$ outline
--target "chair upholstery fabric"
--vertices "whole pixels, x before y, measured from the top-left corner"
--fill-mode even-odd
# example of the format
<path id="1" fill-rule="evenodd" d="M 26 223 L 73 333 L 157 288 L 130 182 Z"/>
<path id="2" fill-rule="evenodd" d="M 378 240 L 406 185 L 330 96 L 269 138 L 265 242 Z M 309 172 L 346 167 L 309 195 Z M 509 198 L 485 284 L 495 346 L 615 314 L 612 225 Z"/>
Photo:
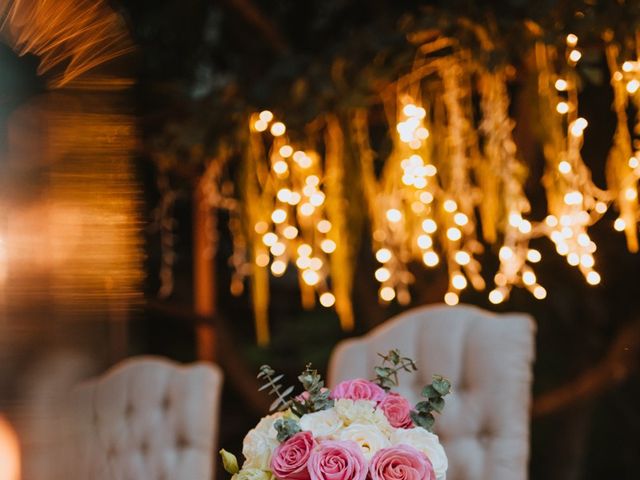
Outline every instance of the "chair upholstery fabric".
<path id="1" fill-rule="evenodd" d="M 442 374 L 451 380 L 454 392 L 446 398 L 445 412 L 436 420 L 436 429 L 449 459 L 448 480 L 522 480 L 527 479 L 529 443 L 529 420 L 531 376 L 531 367 L 534 355 L 534 322 L 529 316 L 522 314 L 493 314 L 471 306 L 428 306 L 411 310 L 392 319 L 362 337 L 341 342 L 333 352 L 329 368 L 329 382 L 332 386 L 340 381 L 351 378 L 371 378 L 374 365 L 378 363 L 377 353 L 385 353 L 394 347 L 417 362 L 419 371 L 413 374 L 401 373 L 399 392 L 407 396 L 413 403 L 418 401 L 422 387 L 431 382 L 432 374 Z"/>
<path id="2" fill-rule="evenodd" d="M 76 478 L 83 480 L 208 480 L 213 478 L 219 401 L 222 384 L 222 374 L 218 367 L 204 363 L 182 366 L 160 358 L 148 357 L 135 357 L 121 363 L 101 378 L 82 385 L 74 392 L 77 444 Z"/>

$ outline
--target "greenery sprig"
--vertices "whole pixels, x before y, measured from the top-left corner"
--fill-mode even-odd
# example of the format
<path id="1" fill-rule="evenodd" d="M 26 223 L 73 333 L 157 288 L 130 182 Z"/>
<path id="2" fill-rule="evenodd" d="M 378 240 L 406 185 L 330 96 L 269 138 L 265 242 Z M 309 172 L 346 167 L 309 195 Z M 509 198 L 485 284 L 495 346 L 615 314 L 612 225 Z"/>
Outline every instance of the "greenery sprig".
<path id="1" fill-rule="evenodd" d="M 280 443 L 285 441 L 294 435 L 302 431 L 302 430 L 299 424 L 295 419 L 289 418 L 283 418 L 276 420 L 273 425 L 277 432 L 277 439 Z"/>
<path id="2" fill-rule="evenodd" d="M 293 413 L 299 416 L 327 409 L 332 407 L 334 402 L 330 397 L 330 391 L 326 388 L 322 377 L 315 368 L 314 370 L 311 364 L 308 364 L 305 369 L 298 378 L 304 389 L 305 394 L 297 397 L 293 400 L 291 407 Z"/>
<path id="3" fill-rule="evenodd" d="M 381 386 L 385 391 L 389 391 L 394 386 L 398 386 L 398 371 L 405 371 L 411 373 L 417 371 L 417 367 L 414 361 L 408 357 L 402 357 L 400 351 L 396 349 L 391 350 L 385 355 L 378 353 L 378 355 L 382 360 L 381 364 L 375 367 L 374 371 L 376 375 L 374 382 Z"/>
<path id="4" fill-rule="evenodd" d="M 258 391 L 262 391 L 270 388 L 268 395 L 276 395 L 276 398 L 270 406 L 269 411 L 279 410 L 280 411 L 289 408 L 291 404 L 291 400 L 288 398 L 295 388 L 291 386 L 285 388 L 279 383 L 285 375 L 282 374 L 276 375 L 276 372 L 268 365 L 261 365 L 257 378 L 266 382 L 260 387 Z"/>
<path id="5" fill-rule="evenodd" d="M 434 375 L 432 383 L 424 387 L 421 394 L 426 400 L 418 402 L 415 407 L 415 411 L 411 411 L 411 417 L 415 425 L 422 427 L 432 433 L 435 422 L 434 412 L 439 414 L 443 411 L 445 404 L 444 397 L 451 392 L 451 384 L 449 380 L 439 375 Z"/>

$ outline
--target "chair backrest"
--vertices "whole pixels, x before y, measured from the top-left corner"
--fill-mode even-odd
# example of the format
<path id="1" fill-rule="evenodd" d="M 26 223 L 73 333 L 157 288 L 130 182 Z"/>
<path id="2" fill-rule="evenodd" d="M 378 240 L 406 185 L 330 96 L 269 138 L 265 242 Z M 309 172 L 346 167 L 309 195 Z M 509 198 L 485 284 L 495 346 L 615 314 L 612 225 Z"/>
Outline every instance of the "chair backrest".
<path id="1" fill-rule="evenodd" d="M 449 459 L 448 480 L 523 480 L 527 478 L 529 445 L 529 419 L 531 376 L 531 366 L 534 355 L 534 322 L 529 316 L 522 314 L 493 314 L 471 306 L 451 307 L 438 305 L 413 309 L 390 320 L 362 337 L 343 341 L 334 349 L 329 366 L 329 384 L 333 385 L 342 380 L 352 378 L 372 378 L 373 366 L 378 363 L 377 353 L 384 353 L 397 347 L 402 354 L 415 360 L 419 369 L 415 374 L 401 373 L 399 391 L 413 401 L 417 401 L 422 387 L 431 381 L 433 374 L 441 374 L 450 379 L 453 385 L 453 393 L 448 397 L 444 413 L 436 420 L 436 428 Z"/>
<path id="2" fill-rule="evenodd" d="M 123 362 L 100 378 L 81 385 L 73 394 L 76 426 L 76 471 L 73 477 L 82 480 L 209 480 L 213 477 L 220 393 L 222 385 L 222 375 L 219 367 L 204 363 L 182 366 L 161 358 L 149 357 L 134 357 Z"/>

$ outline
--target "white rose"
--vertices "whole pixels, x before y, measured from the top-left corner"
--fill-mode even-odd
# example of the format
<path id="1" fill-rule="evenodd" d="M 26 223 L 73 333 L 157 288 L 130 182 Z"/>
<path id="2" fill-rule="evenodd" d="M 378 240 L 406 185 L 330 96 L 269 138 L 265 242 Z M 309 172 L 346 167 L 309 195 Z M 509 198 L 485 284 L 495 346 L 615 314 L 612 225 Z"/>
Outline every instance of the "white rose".
<path id="1" fill-rule="evenodd" d="M 332 438 L 334 434 L 343 427 L 343 422 L 333 408 L 303 415 L 300 419 L 299 423 L 302 430 L 305 431 L 311 431 L 314 437 L 319 438 Z"/>
<path id="2" fill-rule="evenodd" d="M 339 399 L 335 401 L 334 408 L 337 414 L 344 423 L 347 426 L 353 423 L 375 423 L 375 403 L 371 401 L 365 400 Z"/>
<path id="3" fill-rule="evenodd" d="M 247 467 L 256 469 L 269 470 L 272 452 L 279 444 L 276 438 L 271 436 L 271 434 L 257 429 L 253 429 L 244 437 L 242 452 L 245 458 L 243 468 Z"/>
<path id="4" fill-rule="evenodd" d="M 276 421 L 284 416 L 284 412 L 276 412 L 276 413 L 263 417 L 259 422 L 254 429 L 260 432 L 265 434 L 271 438 L 276 439 L 277 436 L 277 432 L 273 425 Z"/>
<path id="5" fill-rule="evenodd" d="M 418 427 L 411 429 L 395 429 L 391 439 L 394 444 L 407 444 L 426 454 L 433 465 L 437 480 L 444 480 L 448 466 L 448 460 L 444 449 L 440 443 L 437 435 L 429 432 L 423 428 Z"/>
<path id="6" fill-rule="evenodd" d="M 340 432 L 339 440 L 350 440 L 356 442 L 360 447 L 365 458 L 368 460 L 379 450 L 390 446 L 391 444 L 387 436 L 374 424 L 364 424 L 354 423 L 349 426 Z"/>
<path id="7" fill-rule="evenodd" d="M 232 476 L 232 480 L 273 480 L 273 473 L 256 468 L 244 468 L 236 474 Z"/>

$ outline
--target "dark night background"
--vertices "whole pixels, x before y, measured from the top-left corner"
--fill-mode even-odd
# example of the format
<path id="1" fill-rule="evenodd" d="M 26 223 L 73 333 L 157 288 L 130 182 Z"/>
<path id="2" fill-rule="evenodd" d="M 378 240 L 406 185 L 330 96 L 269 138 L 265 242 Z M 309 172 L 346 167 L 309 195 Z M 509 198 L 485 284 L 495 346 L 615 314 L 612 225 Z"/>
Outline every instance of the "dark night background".
<path id="1" fill-rule="evenodd" d="M 192 207 L 189 189 L 201 168 L 199 161 L 221 136 L 233 134 L 233 119 L 246 110 L 276 106 L 300 124 L 320 108 L 340 108 L 343 103 L 364 101 L 356 94 L 347 100 L 325 80 L 326 66 L 335 55 L 350 53 L 351 68 L 357 73 L 379 49 L 395 49 L 401 40 L 395 26 L 408 15 L 418 15 L 425 4 L 442 8 L 451 15 L 493 15 L 506 33 L 517 40 L 516 21 L 525 17 L 544 18 L 551 8 L 568 9 L 577 2 L 506 0 L 498 2 L 434 2 L 366 0 L 255 0 L 251 3 L 238 0 L 112 0 L 111 5 L 122 13 L 138 50 L 120 65 L 138 80 L 130 96 L 131 107 L 137 116 L 142 139 L 136 166 L 144 194 L 145 246 L 145 302 L 131 323 L 130 354 L 153 353 L 188 362 L 196 359 L 194 325 L 203 320 L 192 313 Z M 614 215 L 610 213 L 589 231 L 599 248 L 595 255 L 603 281 L 599 287 L 589 287 L 576 269 L 569 267 L 547 239 L 534 240 L 533 246 L 541 251 L 544 259 L 536 268 L 541 283 L 549 293 L 544 301 L 536 301 L 526 292 L 515 289 L 510 300 L 499 306 L 489 304 L 485 292 L 466 291 L 460 301 L 496 311 L 526 311 L 536 318 L 538 329 L 533 398 L 568 383 L 606 359 L 617 337 L 640 322 L 640 256 L 628 253 L 623 235 L 612 229 Z M 233 297 L 230 293 L 228 260 L 232 247 L 224 213 L 219 213 L 220 243 L 217 258 L 217 297 L 219 315 L 213 320 L 218 335 L 220 360 L 226 372 L 219 445 L 239 453 L 243 435 L 265 413 L 259 393 L 249 400 L 239 385 L 266 361 L 292 379 L 306 362 L 312 362 L 323 371 L 335 342 L 348 336 L 340 330 L 337 317 L 331 309 L 301 310 L 295 277 L 271 278 L 271 344 L 267 349 L 255 346 L 250 296 Z M 640 382 L 637 347 L 625 375 L 592 397 L 578 400 L 567 408 L 532 419 L 531 479 L 635 479 L 640 468 Z M 582 152 L 598 186 L 604 186 L 604 166 L 616 121 L 610 109 L 612 95 L 607 81 L 585 75 L 580 97 L 580 114 L 590 121 Z M 160 238 L 152 227 L 159 196 L 155 151 L 170 151 L 176 161 L 171 167 L 171 186 L 179 194 L 172 213 L 175 220 L 175 289 L 168 298 L 159 298 Z M 348 335 L 360 335 L 402 310 L 398 305 L 379 306 L 373 272 L 376 267 L 364 231 L 358 255 L 353 296 L 357 329 Z M 516 136 L 531 173 L 526 190 L 538 219 L 544 216 L 545 201 L 540 182 L 544 161 L 528 118 L 531 114 L 523 77 L 514 81 L 512 113 L 517 122 Z M 18 57 L 2 45 L 0 64 L 18 73 L 0 78 L 0 115 L 5 115 L 23 100 L 45 88 L 36 75 L 34 58 Z M 416 265 L 412 307 L 440 301 L 448 283 L 442 270 L 427 272 Z M 293 102 L 291 91 L 298 77 L 306 77 L 310 86 L 306 100 Z M 247 17 L 246 3 L 253 5 L 270 25 L 263 31 Z M 503 50 L 506 58 L 518 65 L 518 45 L 516 40 Z M 484 255 L 487 271 L 495 269 L 495 256 Z M 595 56 L 590 63 L 606 70 L 603 58 Z M 615 24 L 617 18 L 601 15 L 599 21 Z M 552 19 L 548 21 L 563 32 L 563 25 Z"/>

